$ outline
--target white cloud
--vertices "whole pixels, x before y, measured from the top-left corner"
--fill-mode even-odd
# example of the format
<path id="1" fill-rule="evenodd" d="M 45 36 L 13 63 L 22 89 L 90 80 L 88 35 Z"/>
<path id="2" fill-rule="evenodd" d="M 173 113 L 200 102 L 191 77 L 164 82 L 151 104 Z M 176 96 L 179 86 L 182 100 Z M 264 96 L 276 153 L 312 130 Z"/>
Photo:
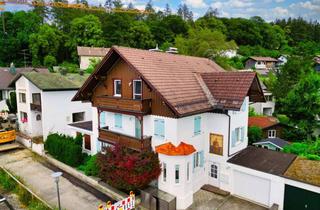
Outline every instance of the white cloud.
<path id="1" fill-rule="evenodd" d="M 228 2 L 226 3 L 232 7 L 236 8 L 240 8 L 249 7 L 253 5 L 253 2 L 249 0 L 231 0 Z"/>
<path id="2" fill-rule="evenodd" d="M 280 3 L 286 1 L 284 0 L 275 0 L 276 3 Z"/>
<path id="3" fill-rule="evenodd" d="M 289 9 L 287 9 L 280 7 L 276 7 L 272 9 L 272 14 L 273 12 L 274 16 L 284 18 L 284 17 L 288 17 L 290 14 L 288 10 Z"/>
<path id="4" fill-rule="evenodd" d="M 314 0 L 312 1 L 300 2 L 299 4 L 301 7 L 309 10 L 318 11 L 320 12 L 320 1 L 318 0 Z"/>
<path id="5" fill-rule="evenodd" d="M 218 2 L 213 2 L 211 5 L 212 9 L 213 8 L 221 9 L 223 6 L 224 5 L 223 2 L 217 1 Z"/>
<path id="6" fill-rule="evenodd" d="M 183 2 L 188 5 L 194 8 L 203 8 L 207 6 L 207 4 L 203 1 L 205 0 L 184 0 Z"/>

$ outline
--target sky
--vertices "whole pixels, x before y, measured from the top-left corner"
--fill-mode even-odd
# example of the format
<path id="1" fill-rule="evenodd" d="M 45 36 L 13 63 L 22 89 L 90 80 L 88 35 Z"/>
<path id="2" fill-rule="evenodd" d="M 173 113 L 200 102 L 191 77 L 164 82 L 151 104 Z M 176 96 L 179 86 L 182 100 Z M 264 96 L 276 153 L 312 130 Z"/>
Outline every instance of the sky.
<path id="1" fill-rule="evenodd" d="M 308 20 L 316 20 L 320 21 L 320 0 L 305 0 L 301 1 L 295 0 L 152 0 L 153 5 L 156 10 L 163 10 L 167 2 L 175 13 L 179 4 L 186 3 L 193 12 L 195 18 L 201 17 L 206 12 L 209 7 L 217 8 L 221 17 L 241 17 L 248 18 L 254 16 L 260 16 L 267 21 L 272 21 L 278 18 L 298 17 L 300 16 Z M 149 0 L 121 0 L 126 5 L 131 1 L 135 7 L 139 9 L 144 9 L 145 5 Z M 13 10 L 18 10 L 25 9 L 25 6 L 6 5 L 6 10 L 12 11 Z M 88 0 L 89 4 L 96 5 L 100 3 L 103 5 L 105 0 Z M 73 0 L 69 0 L 71 3 Z"/>

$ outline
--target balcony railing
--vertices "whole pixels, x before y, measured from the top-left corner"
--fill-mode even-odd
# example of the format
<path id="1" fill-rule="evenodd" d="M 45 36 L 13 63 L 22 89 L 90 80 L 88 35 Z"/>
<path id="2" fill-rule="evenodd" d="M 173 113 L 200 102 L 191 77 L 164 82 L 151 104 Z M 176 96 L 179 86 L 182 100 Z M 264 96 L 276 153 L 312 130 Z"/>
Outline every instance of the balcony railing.
<path id="1" fill-rule="evenodd" d="M 108 109 L 120 111 L 137 113 L 146 114 L 150 113 L 151 109 L 151 99 L 144 99 L 140 100 L 123 98 L 110 96 L 97 96 L 94 100 L 94 106 L 99 107 L 107 108 Z"/>
<path id="2" fill-rule="evenodd" d="M 30 106 L 31 110 L 41 112 L 41 104 L 38 104 L 30 103 Z"/>
<path id="3" fill-rule="evenodd" d="M 149 136 L 143 137 L 143 139 L 141 139 L 129 136 L 112 131 L 109 130 L 108 127 L 104 127 L 106 128 L 101 128 L 99 131 L 99 138 L 102 142 L 103 141 L 113 144 L 119 144 L 124 145 L 124 146 L 137 151 L 142 151 L 151 150 L 151 137 Z"/>

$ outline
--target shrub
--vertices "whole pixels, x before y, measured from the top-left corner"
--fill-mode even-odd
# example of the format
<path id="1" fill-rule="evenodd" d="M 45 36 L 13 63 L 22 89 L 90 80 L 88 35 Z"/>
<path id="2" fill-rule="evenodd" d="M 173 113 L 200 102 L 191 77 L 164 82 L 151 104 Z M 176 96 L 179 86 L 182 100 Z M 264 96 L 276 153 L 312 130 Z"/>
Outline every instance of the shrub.
<path id="1" fill-rule="evenodd" d="M 71 63 L 65 61 L 61 64 L 60 65 L 61 67 L 67 71 L 67 73 L 78 73 L 79 71 L 79 66 L 77 64 Z"/>
<path id="2" fill-rule="evenodd" d="M 61 134 L 54 133 L 49 135 L 45 143 L 45 148 L 48 152 L 51 155 L 58 160 L 69 165 L 73 167 L 76 167 L 82 164 L 86 155 L 82 153 L 82 136 L 78 136 L 75 138 Z"/>
<path id="3" fill-rule="evenodd" d="M 88 176 L 97 176 L 99 172 L 99 167 L 97 163 L 97 155 L 92 155 L 94 156 L 90 156 L 84 163 L 84 164 L 79 166 L 78 169 L 82 171 L 84 171 L 84 173 Z"/>
<path id="4" fill-rule="evenodd" d="M 10 94 L 10 98 L 8 99 L 6 99 L 6 103 L 8 107 L 9 111 L 9 113 L 15 113 L 13 114 L 17 113 L 17 105 L 16 98 L 16 94 L 15 92 L 11 92 Z"/>
<path id="5" fill-rule="evenodd" d="M 320 160 L 320 139 L 318 139 L 314 141 L 309 140 L 302 143 L 292 143 L 292 144 L 285 147 L 284 147 L 283 151 L 287 153 L 292 153 L 311 160 Z"/>
<path id="6" fill-rule="evenodd" d="M 48 55 L 44 57 L 44 66 L 46 66 L 52 73 L 53 69 L 53 65 L 54 67 L 57 63 L 57 61 L 55 57 L 51 55 Z"/>
<path id="7" fill-rule="evenodd" d="M 116 147 L 108 147 L 106 150 L 106 154 L 98 154 L 97 159 L 98 164 L 100 168 L 99 175 L 101 179 L 117 189 L 127 192 L 145 188 L 150 182 L 158 178 L 161 172 L 159 160 L 157 154 L 151 151 L 144 151 L 140 153 L 131 150 L 119 145 L 114 146 Z"/>
<path id="8" fill-rule="evenodd" d="M 4 171 L 0 169 L 0 184 L 1 188 L 2 188 L 7 191 L 11 191 L 15 189 L 16 184 L 9 175 L 7 175 Z"/>
<path id="9" fill-rule="evenodd" d="M 18 188 L 17 186 L 17 194 L 19 198 L 19 201 L 23 204 L 27 206 L 31 203 L 32 199 L 32 195 L 26 190 L 23 188 L 19 186 Z"/>
<path id="10" fill-rule="evenodd" d="M 251 144 L 258 141 L 262 139 L 263 135 L 262 134 L 262 129 L 260 127 L 254 126 L 250 126 L 252 127 L 248 127 L 248 136 L 249 144 Z"/>

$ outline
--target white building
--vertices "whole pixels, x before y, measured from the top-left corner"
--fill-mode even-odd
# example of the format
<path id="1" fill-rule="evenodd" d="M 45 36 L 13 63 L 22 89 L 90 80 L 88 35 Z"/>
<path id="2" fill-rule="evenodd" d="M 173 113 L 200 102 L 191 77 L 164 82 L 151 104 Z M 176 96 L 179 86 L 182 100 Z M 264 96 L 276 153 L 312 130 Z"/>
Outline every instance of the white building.
<path id="1" fill-rule="evenodd" d="M 77 48 L 77 52 L 79 57 L 80 67 L 80 69 L 86 69 L 88 68 L 90 64 L 90 60 L 94 59 L 101 60 L 107 53 L 109 49 L 109 48 L 88 47 L 83 47 L 79 46 Z"/>
<path id="2" fill-rule="evenodd" d="M 279 195 L 284 193 L 284 182 L 279 173 L 271 175 L 266 172 L 255 171 L 246 166 L 242 166 L 237 161 L 227 162 L 232 159 L 237 160 L 238 154 L 246 153 L 248 144 L 247 131 L 249 102 L 264 102 L 263 92 L 255 72 L 226 72 L 212 61 L 207 59 L 134 49 L 122 47 L 112 47 L 102 62 L 77 93 L 73 100 L 91 101 L 93 108 L 91 148 L 91 153 L 102 151 L 105 147 L 119 143 L 127 147 L 138 151 L 151 149 L 158 153 L 162 168 L 162 172 L 156 183 L 159 189 L 176 197 L 177 209 L 187 209 L 193 202 L 193 194 L 199 190 L 203 185 L 208 184 L 229 192 L 234 195 L 250 200 L 266 207 L 270 207 L 275 203 L 283 209 L 283 199 Z M 249 149 L 248 157 L 261 148 L 253 148 L 253 152 Z M 290 155 L 286 160 L 292 161 L 296 156 Z M 283 168 L 292 162 L 285 161 Z M 264 182 L 265 178 L 272 181 Z"/>
<path id="3" fill-rule="evenodd" d="M 73 135 L 72 131 L 67 125 L 71 123 L 88 121 L 92 119 L 91 107 L 90 103 L 72 102 L 71 99 L 83 83 L 87 77 L 76 74 L 68 74 L 64 76 L 56 73 L 41 73 L 29 72 L 20 74 L 11 84 L 15 84 L 17 95 L 17 104 L 19 129 L 22 133 L 30 137 L 43 136 L 44 141 L 50 133 L 56 133 L 56 132 L 68 135 Z"/>
<path id="4" fill-rule="evenodd" d="M 261 81 L 261 86 L 263 90 L 264 95 L 266 100 L 265 102 L 260 102 L 252 103 L 251 102 L 250 107 L 252 107 L 257 114 L 261 115 L 272 116 L 275 110 L 275 101 L 271 92 L 267 90 L 267 88 Z"/>

